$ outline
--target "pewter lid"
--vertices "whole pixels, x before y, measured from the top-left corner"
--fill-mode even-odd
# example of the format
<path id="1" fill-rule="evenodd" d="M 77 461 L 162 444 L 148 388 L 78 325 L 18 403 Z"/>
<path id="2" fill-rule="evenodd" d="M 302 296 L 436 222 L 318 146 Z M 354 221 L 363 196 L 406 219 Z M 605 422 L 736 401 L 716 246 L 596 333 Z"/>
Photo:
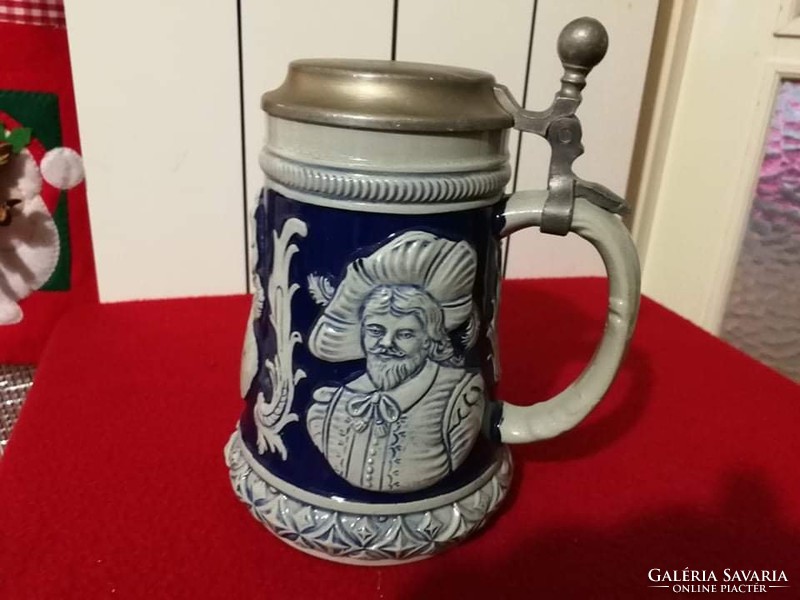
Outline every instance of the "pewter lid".
<path id="1" fill-rule="evenodd" d="M 282 86 L 262 95 L 262 108 L 270 115 L 303 122 L 372 130 L 413 131 L 471 131 L 510 128 L 514 118 L 499 105 L 494 92 L 495 79 L 491 74 L 476 70 L 419 63 L 376 60 L 332 59 L 306 59 L 293 61 Z"/>

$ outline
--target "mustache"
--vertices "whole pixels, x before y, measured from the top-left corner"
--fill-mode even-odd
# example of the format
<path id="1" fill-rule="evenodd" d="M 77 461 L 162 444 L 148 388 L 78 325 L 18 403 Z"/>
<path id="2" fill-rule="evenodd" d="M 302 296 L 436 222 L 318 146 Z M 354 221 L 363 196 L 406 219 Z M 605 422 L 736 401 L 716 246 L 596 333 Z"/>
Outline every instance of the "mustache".
<path id="1" fill-rule="evenodd" d="M 375 347 L 367 350 L 368 353 L 373 355 L 385 357 L 400 358 L 404 358 L 406 355 L 406 353 L 399 349 L 394 347 Z"/>

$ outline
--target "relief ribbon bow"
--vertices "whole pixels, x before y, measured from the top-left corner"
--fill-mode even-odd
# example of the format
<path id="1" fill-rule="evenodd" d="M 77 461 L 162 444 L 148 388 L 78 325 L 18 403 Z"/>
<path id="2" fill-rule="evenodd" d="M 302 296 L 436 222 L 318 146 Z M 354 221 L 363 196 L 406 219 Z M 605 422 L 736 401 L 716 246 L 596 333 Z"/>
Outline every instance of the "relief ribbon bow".
<path id="1" fill-rule="evenodd" d="M 346 407 L 347 413 L 356 418 L 354 425 L 355 430 L 360 433 L 366 429 L 369 421 L 374 421 L 376 426 L 376 432 L 379 437 L 384 437 L 388 434 L 390 426 L 400 418 L 400 409 L 396 401 L 388 395 L 379 390 L 369 394 L 357 394 L 348 401 Z"/>

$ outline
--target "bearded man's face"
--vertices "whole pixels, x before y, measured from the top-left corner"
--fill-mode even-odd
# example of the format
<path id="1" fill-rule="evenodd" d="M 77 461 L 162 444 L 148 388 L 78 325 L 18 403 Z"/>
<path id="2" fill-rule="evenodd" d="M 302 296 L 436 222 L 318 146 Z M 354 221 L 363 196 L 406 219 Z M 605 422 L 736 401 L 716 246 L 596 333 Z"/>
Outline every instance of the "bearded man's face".
<path id="1" fill-rule="evenodd" d="M 390 313 L 372 313 L 368 311 L 363 315 L 362 328 L 362 342 L 366 355 L 366 366 L 369 377 L 379 389 L 390 390 L 418 373 L 426 362 L 430 341 L 423 323 L 413 315 L 396 316 Z"/>

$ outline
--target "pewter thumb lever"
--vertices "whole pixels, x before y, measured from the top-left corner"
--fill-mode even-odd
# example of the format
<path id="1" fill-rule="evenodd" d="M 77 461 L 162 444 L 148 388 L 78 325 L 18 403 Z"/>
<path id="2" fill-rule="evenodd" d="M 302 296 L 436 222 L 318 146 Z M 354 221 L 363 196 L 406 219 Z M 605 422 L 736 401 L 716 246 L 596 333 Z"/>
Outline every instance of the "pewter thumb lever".
<path id="1" fill-rule="evenodd" d="M 520 130 L 534 133 L 547 139 L 552 149 L 548 181 L 548 197 L 543 209 L 541 231 L 552 234 L 565 235 L 569 232 L 572 221 L 575 197 L 580 196 L 608 211 L 615 213 L 624 213 L 628 207 L 624 200 L 606 187 L 596 183 L 585 181 L 573 173 L 573 162 L 583 153 L 581 122 L 575 113 L 582 100 L 581 92 L 586 84 L 586 78 L 590 72 L 604 57 L 608 47 L 608 35 L 601 22 L 589 17 L 583 17 L 570 22 L 560 33 L 557 44 L 557 50 L 564 69 L 560 86 L 550 107 L 542 111 L 529 111 L 519 105 L 505 86 L 496 84 L 495 93 L 498 101 L 514 118 L 514 126 Z"/>

